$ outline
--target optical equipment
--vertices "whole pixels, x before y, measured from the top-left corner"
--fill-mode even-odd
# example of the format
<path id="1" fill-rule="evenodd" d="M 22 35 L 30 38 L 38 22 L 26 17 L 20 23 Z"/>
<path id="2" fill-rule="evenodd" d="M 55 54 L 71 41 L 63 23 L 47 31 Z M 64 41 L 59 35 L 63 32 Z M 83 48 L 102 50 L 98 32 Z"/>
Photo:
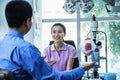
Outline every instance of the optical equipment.
<path id="1" fill-rule="evenodd" d="M 105 7 L 108 13 L 109 12 L 120 12 L 120 6 L 115 5 L 116 1 L 115 3 L 115 0 L 103 0 L 106 4 L 105 3 Z"/>
<path id="2" fill-rule="evenodd" d="M 96 65 L 94 66 L 92 71 L 94 72 L 90 73 L 93 75 L 89 76 L 89 71 L 87 71 L 87 75 L 86 78 L 91 79 L 89 78 L 94 79 L 99 79 L 100 78 L 98 70 L 98 68 L 102 67 L 100 65 L 100 59 L 104 59 L 103 58 L 105 59 L 106 71 L 107 73 L 107 36 L 105 32 L 101 31 L 98 30 L 98 21 L 96 19 L 95 15 L 92 16 L 91 25 L 91 29 L 89 33 L 87 34 L 87 38 L 82 42 L 81 42 L 80 46 L 79 46 L 81 50 L 85 55 L 85 61 L 88 62 L 88 57 L 91 56 L 91 58 L 90 58 L 92 62 L 96 62 Z M 105 35 L 103 35 L 105 38 L 104 37 L 105 44 L 105 46 L 104 44 L 105 48 L 105 57 L 100 57 L 100 50 L 102 47 L 102 41 L 99 40 L 99 34 L 98 36 L 99 32 L 102 37 L 102 33 L 103 34 Z M 90 32 L 92 35 L 89 36 Z"/>
<path id="3" fill-rule="evenodd" d="M 79 7 L 82 12 L 87 13 L 94 7 L 94 4 L 92 0 L 65 0 L 65 2 L 63 6 L 63 7 L 67 13 L 68 11 L 69 14 L 73 14 L 77 9 L 77 3 Z"/>
<path id="4" fill-rule="evenodd" d="M 98 30 L 98 21 L 96 19 L 95 15 L 93 15 L 91 23 L 91 31 L 87 34 L 87 38 L 90 32 L 92 33 L 92 39 L 96 46 L 96 48 L 94 50 L 92 56 L 91 54 L 92 61 L 98 62 L 96 63 L 98 64 L 93 67 L 93 73 L 92 78 L 98 79 L 99 77 L 98 68 L 102 67 L 100 65 L 100 58 L 101 60 L 100 54 L 100 50 L 102 47 L 102 42 L 101 41 L 97 39 L 97 36 L 100 32 L 102 37 L 102 34 L 104 34 L 105 40 L 104 39 L 105 43 L 105 55 L 104 59 L 105 57 L 106 67 L 106 73 L 107 71 L 107 65 L 108 67 L 107 62 L 107 36 L 105 32 L 101 31 Z"/>
<path id="5" fill-rule="evenodd" d="M 94 4 L 92 0 L 82 0 L 80 4 L 80 10 L 85 13 L 88 13 L 94 6 Z"/>

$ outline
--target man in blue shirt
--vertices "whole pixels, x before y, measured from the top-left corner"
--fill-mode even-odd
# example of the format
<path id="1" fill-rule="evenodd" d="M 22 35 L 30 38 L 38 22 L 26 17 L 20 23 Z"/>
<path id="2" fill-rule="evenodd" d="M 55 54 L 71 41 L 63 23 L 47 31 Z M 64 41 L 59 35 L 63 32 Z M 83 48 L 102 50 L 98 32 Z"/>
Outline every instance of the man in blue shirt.
<path id="1" fill-rule="evenodd" d="M 3 39 L 0 40 L 0 69 L 4 69 L 7 70 L 12 71 L 15 77 L 15 80 L 34 80 L 32 79 L 41 80 L 76 80 L 80 77 L 84 75 L 85 71 L 88 70 L 94 66 L 95 64 L 94 62 L 89 64 L 82 67 L 77 68 L 70 71 L 61 72 L 57 72 L 53 71 L 51 67 L 45 62 L 43 57 L 41 57 L 41 53 L 35 46 L 28 42 L 24 40 L 24 36 L 30 29 L 32 24 L 31 22 L 32 12 L 32 8 L 28 2 L 23 0 L 13 0 L 7 3 L 5 10 L 5 15 L 9 28 L 9 30 L 3 38 Z"/>

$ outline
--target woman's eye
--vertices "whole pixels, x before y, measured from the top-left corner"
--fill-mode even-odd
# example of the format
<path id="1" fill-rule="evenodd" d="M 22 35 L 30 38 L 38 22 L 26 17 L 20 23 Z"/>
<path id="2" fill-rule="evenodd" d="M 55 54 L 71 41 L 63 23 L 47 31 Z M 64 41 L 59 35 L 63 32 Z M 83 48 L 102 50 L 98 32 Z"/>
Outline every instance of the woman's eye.
<path id="1" fill-rule="evenodd" d="M 59 32 L 58 30 L 58 33 L 62 33 L 61 29 Z"/>
<path id="2" fill-rule="evenodd" d="M 54 33 L 62 33 L 64 31 L 60 30 L 58 31 L 51 31 Z"/>
<path id="3" fill-rule="evenodd" d="M 53 33 L 56 33 L 56 31 L 53 31 Z"/>

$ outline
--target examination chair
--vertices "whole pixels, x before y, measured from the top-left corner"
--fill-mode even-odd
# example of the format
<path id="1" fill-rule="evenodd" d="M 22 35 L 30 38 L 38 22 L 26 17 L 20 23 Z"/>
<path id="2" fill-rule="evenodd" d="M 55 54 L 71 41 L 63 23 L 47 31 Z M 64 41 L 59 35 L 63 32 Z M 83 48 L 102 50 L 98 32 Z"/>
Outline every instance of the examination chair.
<path id="1" fill-rule="evenodd" d="M 78 57 L 74 59 L 74 61 L 72 69 L 79 67 L 79 62 Z M 76 50 L 76 48 L 75 44 L 73 40 L 65 40 L 63 41 L 67 44 L 73 45 L 71 46 L 75 47 Z M 54 41 L 50 41 L 49 45 L 53 44 Z M 82 80 L 80 77 L 78 80 Z"/>
<path id="2" fill-rule="evenodd" d="M 15 80 L 15 79 L 12 72 L 7 70 L 0 70 L 0 80 Z"/>

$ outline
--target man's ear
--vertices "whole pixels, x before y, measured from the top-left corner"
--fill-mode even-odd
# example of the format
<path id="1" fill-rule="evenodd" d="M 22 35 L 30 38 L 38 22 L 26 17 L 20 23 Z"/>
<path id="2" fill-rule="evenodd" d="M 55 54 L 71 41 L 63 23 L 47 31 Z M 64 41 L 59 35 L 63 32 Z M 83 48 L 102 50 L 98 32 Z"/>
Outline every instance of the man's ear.
<path id="1" fill-rule="evenodd" d="M 25 22 L 25 27 L 29 27 L 30 25 L 31 19 L 29 18 L 27 18 Z"/>

